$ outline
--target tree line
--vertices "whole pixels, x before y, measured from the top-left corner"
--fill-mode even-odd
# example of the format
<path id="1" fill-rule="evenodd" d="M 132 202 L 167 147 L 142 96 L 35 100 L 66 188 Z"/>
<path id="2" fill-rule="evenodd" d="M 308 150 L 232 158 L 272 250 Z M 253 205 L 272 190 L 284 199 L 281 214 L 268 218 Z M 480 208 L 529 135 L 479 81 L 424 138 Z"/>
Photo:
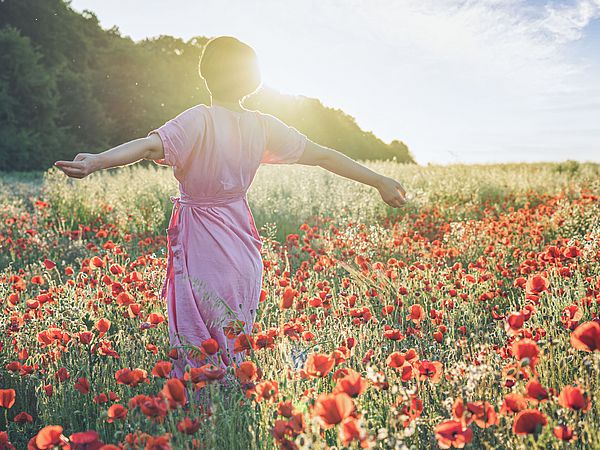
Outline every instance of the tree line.
<path id="1" fill-rule="evenodd" d="M 46 170 L 56 159 L 71 159 L 79 152 L 97 152 L 141 136 L 188 108 L 200 103 L 210 104 L 210 96 L 198 72 L 199 57 L 209 37 L 195 37 L 187 41 L 165 35 L 136 42 L 120 34 L 118 28 L 102 29 L 94 12 L 77 13 L 65 0 L 5 0 L 0 3 L 0 171 L 29 170 Z M 397 139 L 387 145 L 372 133 L 361 130 L 352 117 L 337 109 L 326 107 L 317 99 L 302 96 L 286 95 L 264 85 L 261 89 L 245 100 L 244 107 L 272 114 L 304 133 L 314 141 L 340 151 L 355 159 L 396 159 L 401 162 L 415 162 L 406 144 Z"/>

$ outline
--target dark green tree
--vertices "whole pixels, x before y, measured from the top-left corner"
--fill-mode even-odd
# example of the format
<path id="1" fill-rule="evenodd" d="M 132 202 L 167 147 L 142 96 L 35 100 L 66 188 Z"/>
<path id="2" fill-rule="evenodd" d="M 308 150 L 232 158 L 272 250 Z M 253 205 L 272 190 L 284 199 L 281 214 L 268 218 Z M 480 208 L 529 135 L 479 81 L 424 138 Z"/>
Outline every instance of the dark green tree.
<path id="1" fill-rule="evenodd" d="M 59 98 L 54 76 L 40 62 L 42 55 L 34 49 L 29 38 L 21 35 L 17 29 L 9 27 L 0 29 L 0 124 L 0 170 L 26 170 L 32 167 L 41 167 L 48 163 L 44 148 L 58 149 L 64 137 L 61 129 L 56 126 L 59 115 L 58 102 Z"/>

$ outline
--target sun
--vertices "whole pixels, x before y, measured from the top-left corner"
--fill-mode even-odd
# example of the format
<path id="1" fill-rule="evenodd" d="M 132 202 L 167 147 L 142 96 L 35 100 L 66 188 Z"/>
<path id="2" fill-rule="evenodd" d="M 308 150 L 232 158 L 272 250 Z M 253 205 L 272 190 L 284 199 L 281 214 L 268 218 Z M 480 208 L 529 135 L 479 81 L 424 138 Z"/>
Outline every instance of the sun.
<path id="1" fill-rule="evenodd" d="M 324 92 L 327 88 L 326 79 L 319 77 L 316 70 L 309 69 L 310 65 L 310 61 L 302 55 L 306 50 L 295 49 L 290 43 L 284 47 L 272 42 L 270 45 L 263 45 L 254 47 L 257 54 L 258 63 L 261 74 L 263 85 L 276 90 L 283 94 L 294 95 L 301 95 L 313 97 L 318 97 L 320 92 Z"/>

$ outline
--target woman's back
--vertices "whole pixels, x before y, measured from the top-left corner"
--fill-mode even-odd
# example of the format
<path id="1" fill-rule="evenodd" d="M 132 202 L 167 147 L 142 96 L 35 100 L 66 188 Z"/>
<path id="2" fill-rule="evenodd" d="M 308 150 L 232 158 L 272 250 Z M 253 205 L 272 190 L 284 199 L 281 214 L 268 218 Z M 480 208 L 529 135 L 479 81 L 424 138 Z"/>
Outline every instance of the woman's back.
<path id="1" fill-rule="evenodd" d="M 244 323 L 243 331 L 250 335 L 259 302 L 263 269 L 261 253 L 262 243 L 246 198 L 246 193 L 261 163 L 293 163 L 300 158 L 307 142 L 306 136 L 273 116 L 256 111 L 236 112 L 218 105 L 210 107 L 200 104 L 185 111 L 153 132 L 158 134 L 163 142 L 164 158 L 155 162 L 173 166 L 174 174 L 179 181 L 181 198 L 172 198 L 175 204 L 167 232 L 169 251 L 167 273 L 162 294 L 167 302 L 171 342 L 176 346 L 191 344 L 198 346 L 209 338 L 215 339 L 223 351 L 221 364 L 225 367 L 233 360 L 241 361 L 241 354 L 235 351 L 238 336 L 228 336 L 225 330 L 238 320 Z M 182 353 L 180 358 L 174 362 L 174 375 L 182 377 L 187 363 L 193 367 L 203 364 Z"/>
<path id="2" fill-rule="evenodd" d="M 275 117 L 258 111 L 233 111 L 219 105 L 209 106 L 200 104 L 185 111 L 156 130 L 163 141 L 165 158 L 156 162 L 174 166 L 174 174 L 179 181 L 182 198 L 196 199 L 206 197 L 216 197 L 237 193 L 246 193 L 261 163 L 293 163 L 299 159 L 307 141 L 306 136 Z"/>

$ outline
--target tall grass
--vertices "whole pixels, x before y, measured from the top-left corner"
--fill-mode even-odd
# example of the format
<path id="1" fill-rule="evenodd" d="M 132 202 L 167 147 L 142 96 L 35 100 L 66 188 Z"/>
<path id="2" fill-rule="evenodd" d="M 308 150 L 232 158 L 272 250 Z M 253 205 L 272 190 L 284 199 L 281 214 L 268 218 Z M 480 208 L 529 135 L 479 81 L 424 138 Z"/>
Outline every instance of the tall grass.
<path id="1" fill-rule="evenodd" d="M 399 180 L 408 192 L 416 198 L 400 211 L 385 204 L 375 189 L 333 174 L 319 167 L 280 165 L 262 165 L 247 194 L 258 228 L 270 223 L 276 225 L 279 240 L 291 233 L 296 233 L 301 223 L 328 220 L 338 223 L 349 221 L 375 223 L 387 217 L 414 213 L 426 205 L 440 207 L 440 213 L 446 218 L 466 219 L 479 213 L 479 205 L 505 203 L 507 207 L 522 207 L 527 200 L 527 193 L 543 193 L 551 195 L 564 191 L 569 196 L 578 196 L 582 186 L 599 191 L 600 165 L 592 163 L 571 165 L 548 163 L 531 164 L 420 166 L 399 164 L 392 162 L 366 162 L 370 169 Z M 41 195 L 51 203 L 56 214 L 66 219 L 67 226 L 76 228 L 78 223 L 87 223 L 100 217 L 114 224 L 122 233 L 163 233 L 167 226 L 171 208 L 170 195 L 178 195 L 178 184 L 169 168 L 154 166 L 129 166 L 93 174 L 82 180 L 70 179 L 57 169 L 51 169 L 45 175 Z"/>

